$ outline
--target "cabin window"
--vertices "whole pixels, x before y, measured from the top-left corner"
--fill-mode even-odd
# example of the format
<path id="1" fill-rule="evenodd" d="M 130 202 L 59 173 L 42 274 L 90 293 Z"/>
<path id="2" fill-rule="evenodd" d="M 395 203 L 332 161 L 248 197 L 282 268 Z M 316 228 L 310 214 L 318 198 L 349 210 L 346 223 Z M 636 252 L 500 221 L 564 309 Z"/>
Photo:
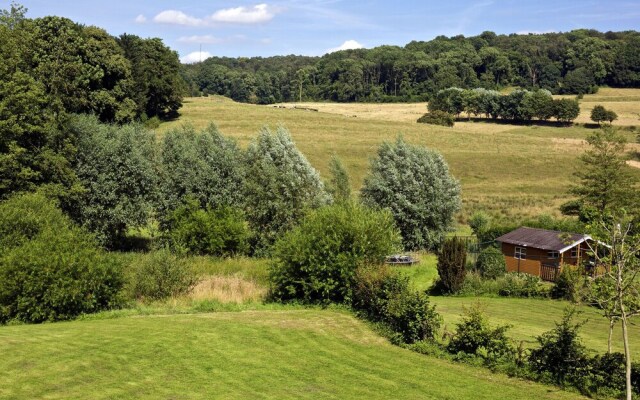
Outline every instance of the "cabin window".
<path id="1" fill-rule="evenodd" d="M 525 259 L 526 257 L 526 248 L 520 247 L 515 247 L 515 252 L 514 257 L 517 259 Z"/>
<path id="2" fill-rule="evenodd" d="M 559 252 L 557 251 L 549 251 L 548 254 L 548 258 L 551 259 L 555 259 L 559 258 Z"/>
<path id="3" fill-rule="evenodd" d="M 573 258 L 577 258 L 578 256 L 578 247 L 574 247 L 571 251 L 571 257 Z"/>

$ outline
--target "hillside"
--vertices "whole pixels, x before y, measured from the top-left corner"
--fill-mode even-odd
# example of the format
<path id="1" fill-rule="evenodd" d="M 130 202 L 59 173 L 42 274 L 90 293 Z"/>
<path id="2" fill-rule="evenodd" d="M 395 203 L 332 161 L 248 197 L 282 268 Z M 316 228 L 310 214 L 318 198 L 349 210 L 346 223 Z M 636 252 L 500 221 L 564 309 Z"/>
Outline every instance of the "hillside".
<path id="1" fill-rule="evenodd" d="M 323 177 L 327 178 L 330 156 L 335 153 L 341 158 L 351 176 L 354 190 L 359 190 L 367 170 L 369 161 L 382 141 L 401 135 L 408 141 L 434 148 L 443 153 L 454 174 L 462 182 L 463 214 L 468 216 L 475 210 L 482 209 L 507 218 L 521 218 L 546 213 L 557 214 L 558 206 L 568 199 L 567 190 L 573 179 L 573 172 L 578 168 L 576 156 L 583 147 L 583 140 L 594 128 L 578 125 L 568 128 L 549 124 L 528 126 L 482 122 L 458 122 L 454 128 L 448 128 L 417 124 L 416 119 L 426 111 L 425 103 L 403 104 L 361 104 L 305 103 L 297 106 L 318 109 L 318 112 L 294 108 L 292 104 L 280 105 L 287 108 L 241 104 L 222 97 L 214 96 L 186 99 L 179 119 L 160 125 L 159 134 L 187 122 L 199 129 L 214 121 L 224 134 L 233 137 L 245 146 L 262 126 L 282 124 L 289 129 L 297 145 Z M 590 109 L 601 102 L 618 113 L 620 120 L 613 125 L 633 125 L 638 119 L 635 110 L 640 109 L 640 89 L 603 89 L 596 95 L 588 95 L 582 100 L 579 121 L 587 122 Z M 626 130 L 629 140 L 635 142 L 635 133 Z M 630 149 L 640 150 L 640 146 L 633 144 Z"/>

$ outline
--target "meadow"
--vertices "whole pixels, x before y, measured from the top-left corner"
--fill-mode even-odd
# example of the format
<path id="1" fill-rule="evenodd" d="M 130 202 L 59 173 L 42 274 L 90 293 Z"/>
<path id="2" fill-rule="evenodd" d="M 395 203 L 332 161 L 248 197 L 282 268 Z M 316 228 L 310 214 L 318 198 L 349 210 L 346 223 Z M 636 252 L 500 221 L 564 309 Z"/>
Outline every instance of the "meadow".
<path id="1" fill-rule="evenodd" d="M 635 126 L 640 124 L 637 113 L 640 109 L 640 89 L 610 89 L 602 88 L 598 94 L 584 96 L 579 123 L 569 128 L 548 124 L 514 125 L 484 121 L 460 121 L 452 128 L 419 124 L 415 122 L 426 110 L 426 103 L 396 104 L 361 104 L 307 103 L 266 106 L 237 103 L 223 97 L 215 96 L 186 99 L 179 119 L 161 125 L 157 132 L 160 136 L 166 131 L 184 124 L 189 124 L 200 129 L 214 122 L 224 134 L 234 138 L 243 146 L 247 145 L 261 127 L 282 125 L 289 129 L 298 147 L 325 179 L 329 176 L 329 161 L 332 154 L 339 155 L 351 177 L 353 189 L 357 191 L 361 187 L 371 159 L 382 141 L 393 141 L 399 134 L 411 142 L 439 150 L 445 157 L 455 177 L 460 180 L 462 186 L 463 210 L 460 216 L 461 222 L 476 210 L 484 210 L 506 219 L 537 216 L 543 213 L 558 215 L 558 206 L 570 198 L 566 191 L 575 179 L 573 174 L 579 167 L 577 156 L 585 147 L 583 140 L 596 127 L 588 123 L 590 110 L 596 104 L 602 104 L 618 113 L 620 120 L 613 125 Z M 630 141 L 635 141 L 636 132 L 627 127 L 624 131 Z M 630 144 L 630 150 L 640 151 L 640 145 Z"/>

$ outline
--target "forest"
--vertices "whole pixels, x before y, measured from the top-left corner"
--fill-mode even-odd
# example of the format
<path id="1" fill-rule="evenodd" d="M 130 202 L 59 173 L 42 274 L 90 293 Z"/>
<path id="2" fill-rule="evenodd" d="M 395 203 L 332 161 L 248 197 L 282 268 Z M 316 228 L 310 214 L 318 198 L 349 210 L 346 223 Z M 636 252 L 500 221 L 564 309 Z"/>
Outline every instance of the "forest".
<path id="1" fill-rule="evenodd" d="M 429 41 L 413 41 L 404 46 L 382 46 L 371 49 L 348 50 L 327 54 L 321 57 L 288 56 L 240 58 L 212 57 L 200 63 L 184 65 L 182 73 L 189 86 L 190 96 L 217 94 L 229 97 L 237 101 L 261 104 L 294 101 L 389 102 L 427 101 L 440 90 L 452 87 L 496 89 L 513 86 L 529 89 L 542 88 L 557 94 L 587 94 L 596 92 L 598 86 L 625 87 L 640 87 L 640 33 L 633 31 L 603 33 L 595 30 L 582 29 L 564 33 L 498 35 L 490 31 L 471 37 L 457 36 L 451 37 L 439 36 Z"/>

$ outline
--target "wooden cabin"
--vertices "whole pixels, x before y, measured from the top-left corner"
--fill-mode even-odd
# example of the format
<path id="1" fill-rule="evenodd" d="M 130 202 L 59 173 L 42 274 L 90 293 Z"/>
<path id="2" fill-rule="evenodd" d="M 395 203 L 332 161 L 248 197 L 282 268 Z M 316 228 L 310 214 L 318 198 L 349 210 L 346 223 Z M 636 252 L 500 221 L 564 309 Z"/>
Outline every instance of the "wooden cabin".
<path id="1" fill-rule="evenodd" d="M 521 227 L 500 237 L 495 240 L 500 243 L 502 252 L 505 258 L 508 272 L 522 272 L 537 276 L 547 281 L 555 281 L 563 265 L 579 265 L 588 257 L 587 252 L 589 251 L 588 242 L 593 239 L 588 235 L 525 227 Z"/>

